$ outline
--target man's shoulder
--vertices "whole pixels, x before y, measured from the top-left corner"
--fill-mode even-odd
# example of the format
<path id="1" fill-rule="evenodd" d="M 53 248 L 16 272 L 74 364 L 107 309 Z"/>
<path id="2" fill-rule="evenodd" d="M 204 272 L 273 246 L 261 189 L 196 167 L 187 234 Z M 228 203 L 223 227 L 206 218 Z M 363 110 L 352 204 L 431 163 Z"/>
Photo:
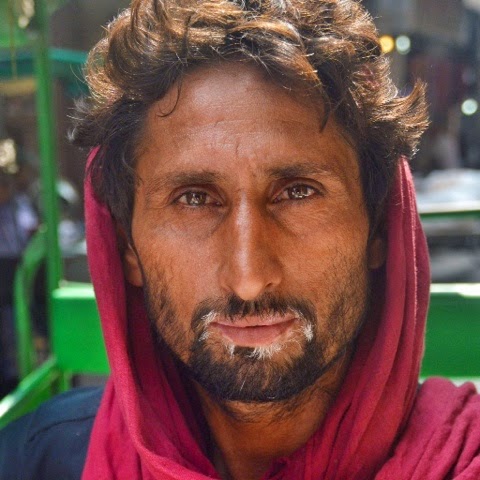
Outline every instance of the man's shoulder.
<path id="1" fill-rule="evenodd" d="M 474 415 L 468 415 L 469 420 L 477 422 L 480 421 L 480 396 L 477 390 L 475 383 L 470 381 L 460 382 L 454 382 L 448 379 L 439 377 L 428 379 L 419 387 L 415 404 L 414 412 L 421 414 L 435 415 L 443 420 L 452 422 L 466 413 L 476 412 Z"/>
<path id="2" fill-rule="evenodd" d="M 467 382 L 461 385 L 457 385 L 447 379 L 433 378 L 427 380 L 419 387 L 413 408 L 407 423 L 395 446 L 392 456 L 383 466 L 375 479 L 408 478 L 451 478 L 480 479 L 480 397 L 473 383 Z"/>
<path id="3" fill-rule="evenodd" d="M 83 469 L 90 436 L 94 421 L 101 399 L 103 388 L 77 388 L 59 395 L 44 403 L 35 411 L 13 422 L 0 432 L 0 480 L 43 480 L 51 479 L 68 480 L 79 479 Z"/>
<path id="4" fill-rule="evenodd" d="M 480 452 L 480 396 L 473 382 L 466 382 L 458 384 L 444 378 L 430 378 L 424 382 L 418 390 L 415 402 L 405 432 L 406 439 L 411 438 L 416 442 L 421 438 L 431 445 L 436 441 L 440 450 L 445 444 L 449 447 L 460 439 L 464 439 L 458 445 L 459 449 L 465 448 L 468 443 L 477 456 Z"/>

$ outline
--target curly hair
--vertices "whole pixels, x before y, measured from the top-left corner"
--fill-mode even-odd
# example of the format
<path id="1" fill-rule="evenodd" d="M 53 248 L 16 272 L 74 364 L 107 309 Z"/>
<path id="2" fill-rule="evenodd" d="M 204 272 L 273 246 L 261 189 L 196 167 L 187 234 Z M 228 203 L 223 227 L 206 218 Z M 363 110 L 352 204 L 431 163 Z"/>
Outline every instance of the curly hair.
<path id="1" fill-rule="evenodd" d="M 428 123 L 424 87 L 418 81 L 409 95 L 401 96 L 390 78 L 389 63 L 381 51 L 376 29 L 370 16 L 356 0 L 133 0 L 131 7 L 122 12 L 106 29 L 106 36 L 91 50 L 87 64 L 86 77 L 91 95 L 79 105 L 72 137 L 76 144 L 86 147 L 100 146 L 100 150 L 89 170 L 96 194 L 108 207 L 116 220 L 130 232 L 135 186 L 135 155 L 147 109 L 166 94 L 175 83 L 180 82 L 186 69 L 220 61 L 251 62 L 264 69 L 273 81 L 289 88 L 294 86 L 322 101 L 326 121 L 329 115 L 333 115 L 355 147 L 359 158 L 363 190 L 371 228 L 375 228 L 380 221 L 399 158 L 414 155 L 419 140 Z"/>

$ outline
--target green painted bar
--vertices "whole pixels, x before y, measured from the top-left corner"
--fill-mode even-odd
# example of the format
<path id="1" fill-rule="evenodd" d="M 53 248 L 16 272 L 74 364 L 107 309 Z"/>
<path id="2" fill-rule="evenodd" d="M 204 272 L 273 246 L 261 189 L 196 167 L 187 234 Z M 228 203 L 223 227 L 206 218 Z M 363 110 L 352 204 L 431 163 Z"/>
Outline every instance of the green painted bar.
<path id="1" fill-rule="evenodd" d="M 48 17 L 46 5 L 42 0 L 36 0 L 35 5 L 35 22 L 37 29 L 37 36 L 35 44 L 35 70 L 37 82 L 37 93 L 36 97 L 38 130 L 41 165 L 42 197 L 43 203 L 44 219 L 47 229 L 47 287 L 49 299 L 51 293 L 57 287 L 62 276 L 62 262 L 58 239 L 58 230 L 59 208 L 56 190 L 57 172 L 55 126 L 53 108 L 52 77 L 50 61 L 48 51 Z M 49 304 L 49 313 L 52 308 Z"/>
<path id="2" fill-rule="evenodd" d="M 437 284 L 432 286 L 430 307 L 428 316 L 425 354 L 422 366 L 422 376 L 471 377 L 480 377 L 480 284 Z"/>
<path id="3" fill-rule="evenodd" d="M 48 51 L 48 57 L 50 61 L 53 76 L 70 82 L 74 80 L 83 84 L 83 77 L 82 72 L 86 59 L 87 54 L 82 51 L 71 50 L 58 48 L 50 48 Z M 18 77 L 31 76 L 34 74 L 34 56 L 30 50 L 18 49 L 15 54 L 15 58 Z M 0 78 L 10 79 L 13 74 L 10 54 L 8 50 L 0 50 Z"/>
<path id="4" fill-rule="evenodd" d="M 109 367 L 104 345 L 96 302 L 92 285 L 88 284 L 66 284 L 53 292 L 53 309 L 54 315 L 52 319 L 52 346 L 60 369 L 67 372 L 99 374 L 109 374 Z"/>
<path id="5" fill-rule="evenodd" d="M 0 401 L 0 429 L 4 427 L 10 422 L 31 411 L 60 391 L 59 389 L 60 373 L 56 365 L 55 359 L 51 358 L 21 381 L 16 390 Z"/>
<path id="6" fill-rule="evenodd" d="M 447 220 L 471 218 L 480 220 L 480 201 L 467 201 L 469 202 L 440 204 L 434 205 L 420 209 L 420 214 L 422 221 L 427 221 L 433 219 L 437 220 L 438 219 Z"/>
<path id="7" fill-rule="evenodd" d="M 46 257 L 47 248 L 45 228 L 41 227 L 30 241 L 23 255 L 21 263 L 16 272 L 14 282 L 14 294 L 15 310 L 17 353 L 19 376 L 22 379 L 32 371 L 36 365 L 35 350 L 33 347 L 33 340 L 31 312 L 31 305 L 33 293 L 33 287 L 36 275 L 40 266 L 44 261 Z"/>

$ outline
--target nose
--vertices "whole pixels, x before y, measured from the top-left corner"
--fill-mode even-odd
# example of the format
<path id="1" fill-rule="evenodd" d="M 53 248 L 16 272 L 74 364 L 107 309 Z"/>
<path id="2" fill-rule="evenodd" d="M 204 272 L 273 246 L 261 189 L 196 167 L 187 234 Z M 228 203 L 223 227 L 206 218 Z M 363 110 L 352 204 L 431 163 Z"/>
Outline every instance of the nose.
<path id="1" fill-rule="evenodd" d="M 260 207 L 249 205 L 245 202 L 230 212 L 228 220 L 224 224 L 220 247 L 223 251 L 221 256 L 222 260 L 219 271 L 219 278 L 222 289 L 228 293 L 233 293 L 245 301 L 254 300 L 264 293 L 273 291 L 282 281 L 282 268 L 278 257 L 277 240 L 273 223 L 266 213 L 261 211 Z"/>

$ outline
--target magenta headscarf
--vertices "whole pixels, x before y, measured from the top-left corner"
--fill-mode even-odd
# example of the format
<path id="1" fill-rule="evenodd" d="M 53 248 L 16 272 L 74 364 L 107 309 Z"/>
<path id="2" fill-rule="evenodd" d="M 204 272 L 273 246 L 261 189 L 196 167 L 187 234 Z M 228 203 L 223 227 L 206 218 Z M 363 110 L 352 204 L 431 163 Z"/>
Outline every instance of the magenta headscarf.
<path id="1" fill-rule="evenodd" d="M 432 379 L 418 387 L 418 378 L 423 349 L 425 324 L 429 293 L 429 268 L 427 247 L 417 214 L 412 179 L 407 163 L 402 161 L 399 166 L 387 213 L 388 247 L 383 307 L 370 318 L 360 336 L 354 358 L 338 395 L 320 428 L 303 447 L 287 458 L 280 459 L 265 478 L 296 480 L 401 480 L 480 479 L 480 400 L 472 384 L 456 387 L 446 380 Z M 126 283 L 116 241 L 115 227 L 107 208 L 97 202 L 88 178 L 86 184 L 86 208 L 88 256 L 112 372 L 94 424 L 82 480 L 201 480 L 220 477 L 205 454 L 201 420 L 170 357 L 158 358 L 144 307 L 142 291 Z M 98 153 L 98 149 L 91 153 L 90 160 Z"/>

